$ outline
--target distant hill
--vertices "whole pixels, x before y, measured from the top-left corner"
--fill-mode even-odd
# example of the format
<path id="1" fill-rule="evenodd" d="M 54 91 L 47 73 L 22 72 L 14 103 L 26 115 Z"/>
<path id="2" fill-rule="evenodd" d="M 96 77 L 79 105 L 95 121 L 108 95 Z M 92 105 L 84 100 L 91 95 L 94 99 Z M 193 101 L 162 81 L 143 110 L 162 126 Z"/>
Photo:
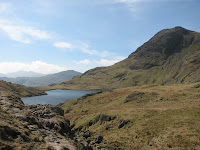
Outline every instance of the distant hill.
<path id="1" fill-rule="evenodd" d="M 28 97 L 33 96 L 46 95 L 46 93 L 44 91 L 37 88 L 30 87 L 26 87 L 23 85 L 10 83 L 5 81 L 0 81 L 0 91 L 3 91 L 11 94 L 14 95 L 21 97 Z"/>
<path id="2" fill-rule="evenodd" d="M 5 74 L 0 73 L 0 77 L 5 77 Z"/>
<path id="3" fill-rule="evenodd" d="M 45 74 L 37 73 L 38 72 L 26 71 L 16 71 L 18 72 L 9 73 L 4 75 L 4 77 L 12 78 L 21 77 L 38 77 L 45 76 Z"/>
<path id="4" fill-rule="evenodd" d="M 159 32 L 148 41 L 141 46 L 126 59 L 120 62 L 108 67 L 99 67 L 90 70 L 84 73 L 83 75 L 75 77 L 73 80 L 67 81 L 48 88 L 52 88 L 85 89 L 100 89 L 129 87 L 138 85 L 151 84 L 160 84 L 187 83 L 197 82 L 200 81 L 200 33 L 188 30 L 181 27 L 176 27 L 171 29 L 165 29 Z"/>
<path id="5" fill-rule="evenodd" d="M 67 80 L 71 80 L 74 76 L 81 75 L 81 74 L 82 73 L 71 70 L 67 70 L 69 71 L 65 71 L 57 73 L 44 76 L 40 77 L 21 77 L 13 78 L 1 77 L 0 80 L 3 80 L 9 82 L 20 84 L 27 86 L 37 86 L 48 85 L 58 83 L 60 83 Z"/>

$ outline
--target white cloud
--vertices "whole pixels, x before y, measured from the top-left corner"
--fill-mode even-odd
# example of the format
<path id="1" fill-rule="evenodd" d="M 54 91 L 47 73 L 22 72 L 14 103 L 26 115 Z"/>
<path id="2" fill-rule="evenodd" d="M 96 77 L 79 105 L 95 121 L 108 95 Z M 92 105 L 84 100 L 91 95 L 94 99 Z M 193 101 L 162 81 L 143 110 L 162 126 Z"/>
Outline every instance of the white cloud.
<path id="1" fill-rule="evenodd" d="M 55 47 L 62 48 L 72 49 L 73 47 L 70 43 L 64 42 L 56 42 L 53 44 Z"/>
<path id="2" fill-rule="evenodd" d="M 52 64 L 49 64 L 45 62 L 37 61 L 35 61 L 31 63 L 12 62 L 4 62 L 0 63 L 0 69 L 1 73 L 5 73 L 3 74 L 19 71 L 30 71 L 46 74 L 54 73 L 67 70 L 65 67 L 60 66 Z"/>
<path id="3" fill-rule="evenodd" d="M 74 62 L 81 64 L 87 64 L 87 65 L 91 63 L 91 61 L 87 59 L 83 59 L 85 60 L 76 61 Z"/>
<path id="4" fill-rule="evenodd" d="M 70 70 L 74 70 L 75 67 L 75 70 L 80 72 L 84 72 L 88 70 L 96 67 L 105 66 L 109 66 L 114 64 L 126 58 L 122 56 L 116 56 L 118 57 L 113 57 L 115 58 L 108 60 L 110 59 L 104 59 L 96 60 L 92 59 L 94 60 L 85 59 L 78 61 L 73 61 L 73 63 L 68 64 L 67 68 Z"/>
<path id="5" fill-rule="evenodd" d="M 49 32 L 39 29 L 36 27 L 32 25 L 27 25 L 27 22 L 16 17 L 15 9 L 14 5 L 11 4 L 13 3 L 0 2 L 0 30 L 4 32 L 11 40 L 14 40 L 19 42 L 26 43 L 26 44 L 30 43 L 34 40 L 42 40 L 51 39 L 52 37 L 52 36 Z"/>
<path id="6" fill-rule="evenodd" d="M 89 45 L 85 43 L 81 43 L 80 48 L 79 49 L 84 53 L 91 54 L 89 55 L 94 55 L 102 57 L 106 57 L 112 55 L 114 54 L 107 51 L 102 51 L 102 52 L 95 50 L 89 49 Z"/>
<path id="7" fill-rule="evenodd" d="M 97 63 L 99 65 L 106 66 L 110 66 L 126 58 L 121 56 L 120 56 L 118 57 L 117 57 L 114 59 L 113 60 L 101 59 L 99 61 L 95 61 L 95 63 Z"/>
<path id="8" fill-rule="evenodd" d="M 7 20 L 9 19 L 4 19 L 0 18 L 0 30 L 1 30 L 6 33 L 9 38 L 16 41 L 20 42 L 25 43 L 27 44 L 36 39 L 37 40 L 44 40 L 52 38 L 51 34 L 45 31 L 43 31 L 34 27 L 30 26 L 23 25 L 22 22 L 16 21 L 18 20 L 13 21 Z"/>
<path id="9" fill-rule="evenodd" d="M 65 42 L 57 42 L 53 43 L 53 46 L 56 47 L 64 49 L 69 49 L 73 50 L 75 49 L 87 54 L 93 55 L 101 57 L 106 57 L 114 55 L 115 54 L 107 51 L 99 51 L 91 49 L 90 49 L 88 44 L 83 42 L 80 42 L 80 41 L 76 44 L 72 45 L 71 43 Z"/>
<path id="10" fill-rule="evenodd" d="M 121 56 L 116 56 L 118 57 L 114 57 L 114 59 L 109 59 L 111 60 L 105 59 L 101 59 L 98 61 L 94 60 L 90 60 L 86 59 L 78 61 L 73 61 L 78 64 L 85 65 L 93 67 L 104 66 L 110 66 L 120 61 L 125 59 L 125 57 Z"/>

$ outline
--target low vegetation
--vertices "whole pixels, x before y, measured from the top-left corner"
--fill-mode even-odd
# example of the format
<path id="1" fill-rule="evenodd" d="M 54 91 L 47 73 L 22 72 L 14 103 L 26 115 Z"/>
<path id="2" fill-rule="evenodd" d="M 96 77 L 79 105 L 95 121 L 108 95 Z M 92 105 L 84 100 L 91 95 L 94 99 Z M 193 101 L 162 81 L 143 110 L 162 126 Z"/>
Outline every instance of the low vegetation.
<path id="1" fill-rule="evenodd" d="M 0 109 L 0 149 L 10 150 L 15 149 L 21 150 L 19 149 L 42 149 L 46 148 L 45 142 L 40 140 L 42 138 L 40 133 L 36 131 L 32 131 L 30 135 L 30 129 L 25 128 L 23 122 L 20 121 L 14 117 L 9 113 L 1 109 L 1 106 Z"/>
<path id="2" fill-rule="evenodd" d="M 62 118 L 64 116 L 67 121 L 70 132 L 74 141 L 79 149 L 107 149 L 112 150 L 117 149 L 121 150 L 126 149 L 142 149 L 146 150 L 153 149 L 200 149 L 200 78 L 200 34 L 180 27 L 176 27 L 171 29 L 166 29 L 159 32 L 152 38 L 141 46 L 126 59 L 112 66 L 106 67 L 100 67 L 92 69 L 79 76 L 74 77 L 72 80 L 48 86 L 39 87 L 41 90 L 34 88 L 28 88 L 21 85 L 13 84 L 0 81 L 0 90 L 14 93 L 19 96 L 30 96 L 44 94 L 43 90 L 58 89 L 79 89 L 83 90 L 96 89 L 101 89 L 102 91 L 95 94 L 89 94 L 77 99 L 67 101 L 59 105 L 62 109 Z M 43 106 L 36 106 L 42 110 L 38 112 L 49 116 L 48 111 L 43 112 Z M 7 124 L 10 131 L 14 126 Z M 14 129 L 19 131 L 20 125 Z M 27 134 L 20 131 L 21 135 Z M 3 115 L 10 115 L 3 112 Z M 16 145 L 20 142 L 16 140 Z M 7 131 L 7 128 L 3 130 Z"/>
<path id="3" fill-rule="evenodd" d="M 194 84 L 183 84 L 166 86 L 156 85 L 148 85 L 132 87 L 128 88 L 116 89 L 112 91 L 105 92 L 68 101 L 61 105 L 65 112 L 65 117 L 70 120 L 74 131 L 83 139 L 89 143 L 96 140 L 95 139 L 98 135 L 103 137 L 102 145 L 106 143 L 119 149 L 167 149 L 171 148 L 176 149 L 200 149 L 200 143 L 199 139 L 200 131 L 200 124 L 199 126 L 200 118 L 200 87 L 198 83 Z"/>
<path id="4" fill-rule="evenodd" d="M 18 84 L 13 84 L 9 82 L 1 81 L 0 82 L 0 91 L 5 91 L 9 93 L 14 94 L 17 96 L 22 97 L 29 97 L 34 96 L 45 95 L 47 94 L 43 91 L 45 90 L 37 89 L 39 88 L 26 87 L 22 85 Z"/>

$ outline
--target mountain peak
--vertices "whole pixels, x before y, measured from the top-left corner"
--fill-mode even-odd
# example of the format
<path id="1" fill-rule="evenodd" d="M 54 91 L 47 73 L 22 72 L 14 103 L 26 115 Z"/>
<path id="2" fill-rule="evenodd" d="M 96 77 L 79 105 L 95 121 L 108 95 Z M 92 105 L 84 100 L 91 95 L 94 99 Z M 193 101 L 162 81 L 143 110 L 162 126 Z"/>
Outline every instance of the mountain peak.
<path id="1" fill-rule="evenodd" d="M 162 55 L 166 55 L 163 57 L 167 57 L 175 53 L 180 52 L 181 49 L 188 46 L 189 45 L 193 42 L 194 38 L 193 36 L 189 37 L 186 39 L 184 39 L 184 36 L 189 34 L 193 32 L 191 31 L 179 26 L 169 29 L 166 29 L 162 30 L 153 36 L 150 40 L 145 43 L 129 56 L 129 58 L 134 56 L 139 55 L 150 52 L 154 52 L 159 53 Z"/>
<path id="2" fill-rule="evenodd" d="M 169 34 L 172 33 L 170 34 L 175 33 L 184 34 L 188 34 L 189 33 L 193 31 L 191 31 L 186 29 L 180 26 L 176 26 L 176 27 L 168 29 L 161 30 L 161 31 L 156 34 L 156 35 L 159 34 Z"/>
<path id="3" fill-rule="evenodd" d="M 166 29 L 162 30 L 156 34 L 148 41 L 141 46 L 134 52 L 130 55 L 129 54 L 129 58 L 136 60 L 128 67 L 132 70 L 143 69 L 148 69 L 155 66 L 161 66 L 170 56 L 176 54 L 174 53 L 179 53 L 184 50 L 189 48 L 192 44 L 195 38 L 195 32 L 186 29 L 179 26 L 170 29 Z"/>

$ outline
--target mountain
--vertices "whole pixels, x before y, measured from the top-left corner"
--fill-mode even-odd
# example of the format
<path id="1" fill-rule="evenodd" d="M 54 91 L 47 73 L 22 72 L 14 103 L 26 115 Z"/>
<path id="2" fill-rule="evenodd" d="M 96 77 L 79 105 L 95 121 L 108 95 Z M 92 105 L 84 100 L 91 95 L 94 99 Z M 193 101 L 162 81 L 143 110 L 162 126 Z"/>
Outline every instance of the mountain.
<path id="1" fill-rule="evenodd" d="M 6 77 L 10 78 L 23 77 L 40 77 L 45 75 L 40 73 L 29 71 L 18 71 L 16 72 L 6 74 Z"/>
<path id="2" fill-rule="evenodd" d="M 84 73 L 83 75 L 75 77 L 73 80 L 68 81 L 47 88 L 87 89 L 105 89 L 118 88 L 129 87 L 138 85 L 151 84 L 162 84 L 187 83 L 196 82 L 200 81 L 200 33 L 188 30 L 181 27 L 176 27 L 169 29 L 165 29 L 159 32 L 148 41 L 141 46 L 127 58 L 126 59 L 111 66 L 107 67 L 98 67 L 90 70 Z"/>
<path id="3" fill-rule="evenodd" d="M 69 71 L 65 71 L 57 73 L 44 76 L 40 77 L 21 77 L 13 78 L 1 77 L 0 80 L 3 80 L 9 82 L 20 84 L 22 84 L 26 86 L 37 86 L 48 85 L 58 83 L 60 83 L 67 80 L 71 80 L 74 76 L 81 75 L 81 73 L 71 70 L 67 70 Z"/>

